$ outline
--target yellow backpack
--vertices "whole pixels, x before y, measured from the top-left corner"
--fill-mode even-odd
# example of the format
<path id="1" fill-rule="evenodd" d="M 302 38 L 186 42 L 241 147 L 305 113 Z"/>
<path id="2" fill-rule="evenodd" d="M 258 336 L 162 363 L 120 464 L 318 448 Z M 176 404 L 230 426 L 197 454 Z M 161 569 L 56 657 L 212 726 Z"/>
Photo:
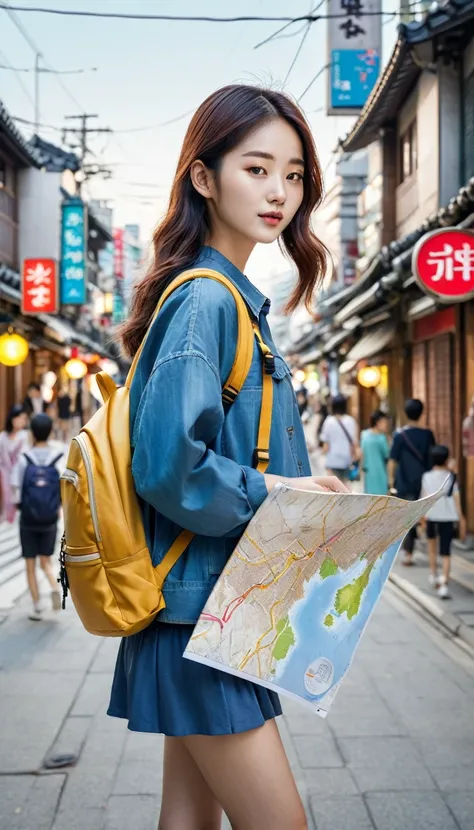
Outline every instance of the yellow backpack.
<path id="1" fill-rule="evenodd" d="M 154 568 L 146 542 L 139 503 L 135 492 L 131 469 L 131 449 L 129 419 L 129 392 L 146 337 L 133 361 L 124 387 L 117 388 L 113 380 L 103 372 L 96 376 L 105 403 L 72 441 L 66 468 L 61 478 L 61 492 L 65 529 L 61 550 L 61 582 L 63 590 L 63 609 L 69 588 L 76 609 L 85 628 L 91 633 L 103 636 L 129 636 L 145 628 L 165 605 L 162 589 L 165 578 L 179 557 L 187 548 L 194 534 L 186 530 L 181 532 L 158 566 Z M 273 354 L 263 342 L 257 325 L 252 322 L 244 300 L 231 281 L 217 272 L 205 269 L 197 269 L 183 273 L 170 284 L 161 297 L 148 332 L 167 298 L 177 287 L 192 279 L 209 278 L 222 283 L 234 295 L 238 316 L 238 336 L 234 363 L 222 393 L 225 410 L 231 405 L 245 382 L 252 360 L 255 335 L 263 358 L 263 391 L 255 461 L 258 470 L 264 472 L 268 466 L 271 423 Z"/>

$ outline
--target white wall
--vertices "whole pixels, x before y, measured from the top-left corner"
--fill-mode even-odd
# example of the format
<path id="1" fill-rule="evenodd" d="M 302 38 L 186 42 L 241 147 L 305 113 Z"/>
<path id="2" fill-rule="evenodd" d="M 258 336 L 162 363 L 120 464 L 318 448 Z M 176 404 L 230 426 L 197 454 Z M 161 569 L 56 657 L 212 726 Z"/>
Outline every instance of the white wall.
<path id="1" fill-rule="evenodd" d="M 435 75 L 428 72 L 423 72 L 416 88 L 401 110 L 398 121 L 398 141 L 416 114 L 417 128 L 417 140 L 418 168 L 415 174 L 410 177 L 397 187 L 396 196 L 396 211 L 397 239 L 415 230 L 430 215 L 438 209 L 439 178 L 439 166 L 438 129 L 439 117 L 438 94 L 438 81 Z"/>
<path id="2" fill-rule="evenodd" d="M 19 261 L 20 267 L 25 258 L 45 257 L 59 260 L 60 254 L 60 223 L 61 219 L 60 206 L 62 200 L 60 190 L 62 174 L 33 169 L 19 171 L 18 182 L 19 240 Z"/>

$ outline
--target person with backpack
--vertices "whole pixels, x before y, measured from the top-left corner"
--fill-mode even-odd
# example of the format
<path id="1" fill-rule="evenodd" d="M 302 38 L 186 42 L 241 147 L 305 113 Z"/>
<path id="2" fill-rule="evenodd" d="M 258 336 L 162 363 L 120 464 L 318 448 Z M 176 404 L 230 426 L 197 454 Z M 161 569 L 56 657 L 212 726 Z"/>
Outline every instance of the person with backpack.
<path id="1" fill-rule="evenodd" d="M 55 612 L 61 609 L 61 601 L 56 578 L 51 562 L 55 548 L 60 507 L 60 472 L 59 463 L 64 453 L 51 445 L 49 441 L 54 421 L 46 414 L 37 414 L 32 417 L 30 425 L 34 445 L 22 454 L 18 462 L 15 481 L 18 503 L 18 508 L 21 512 L 20 523 L 20 539 L 23 556 L 25 560 L 28 586 L 33 603 L 33 609 L 28 618 L 40 622 L 43 618 L 44 611 L 41 605 L 36 572 L 36 562 L 38 558 L 42 569 L 50 585 L 52 608 Z"/>
<path id="2" fill-rule="evenodd" d="M 419 425 L 425 407 L 420 399 L 410 399 L 405 402 L 404 410 L 406 417 L 406 425 L 394 433 L 388 468 L 390 490 L 400 498 L 413 501 L 420 497 L 423 474 L 431 469 L 432 465 L 431 456 L 431 449 L 436 444 L 433 432 L 429 429 Z M 409 531 L 402 544 L 403 555 L 402 564 L 406 566 L 414 565 L 413 554 L 414 546 L 417 535 L 416 525 Z"/>
<path id="3" fill-rule="evenodd" d="M 106 404 L 73 440 L 61 483 L 65 524 L 62 576 L 64 595 L 70 589 L 82 621 L 94 633 L 126 634 L 120 644 L 108 713 L 127 720 L 131 730 L 165 734 L 163 789 L 159 830 L 218 830 L 224 809 L 234 827 L 250 829 L 305 830 L 307 820 L 274 719 L 282 712 L 277 695 L 266 688 L 183 658 L 183 653 L 213 587 L 247 525 L 274 486 L 282 482 L 306 490 L 348 492 L 335 477 L 312 477 L 290 369 L 275 348 L 267 319 L 270 303 L 243 272 L 256 243 L 281 241 L 299 271 L 298 283 L 287 305 L 290 312 L 302 301 L 309 303 L 325 272 L 326 250 L 312 232 L 311 217 L 322 196 L 321 172 L 309 126 L 297 105 L 282 92 L 235 84 L 212 93 L 194 114 L 184 140 L 166 214 L 154 234 L 154 263 L 136 288 L 129 318 L 122 329 L 123 345 L 133 361 L 126 385 L 118 390 L 110 377 L 96 376 Z M 119 528 L 127 527 L 131 555 L 111 561 L 129 545 Z M 140 500 L 142 526 L 135 513 L 133 486 Z M 154 567 L 155 592 L 150 585 L 150 561 Z M 151 595 L 157 599 L 153 612 L 145 602 Z M 139 540 L 143 527 L 146 549 Z"/>

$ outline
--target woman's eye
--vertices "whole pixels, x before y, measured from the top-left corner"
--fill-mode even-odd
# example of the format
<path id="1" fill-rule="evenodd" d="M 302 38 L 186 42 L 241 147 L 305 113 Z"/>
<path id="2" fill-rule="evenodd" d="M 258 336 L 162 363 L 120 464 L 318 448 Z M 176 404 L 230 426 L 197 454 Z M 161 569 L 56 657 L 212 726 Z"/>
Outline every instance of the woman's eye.
<path id="1" fill-rule="evenodd" d="M 298 172 L 294 172 L 290 174 L 289 174 L 288 178 L 292 181 L 303 181 L 303 177 L 304 178 L 302 174 Z"/>
<path id="2" fill-rule="evenodd" d="M 265 171 L 263 167 L 255 166 L 250 168 L 249 167 L 249 172 L 250 172 L 255 175 L 260 175 L 265 173 Z"/>

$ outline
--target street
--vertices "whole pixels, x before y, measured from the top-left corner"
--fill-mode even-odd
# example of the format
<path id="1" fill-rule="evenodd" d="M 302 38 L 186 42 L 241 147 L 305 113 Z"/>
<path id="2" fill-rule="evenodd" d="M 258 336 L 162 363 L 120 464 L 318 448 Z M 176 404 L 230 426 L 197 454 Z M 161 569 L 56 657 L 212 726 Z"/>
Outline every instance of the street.
<path id="1" fill-rule="evenodd" d="M 279 724 L 312 830 L 474 830 L 474 724 L 472 704 L 474 693 L 474 657 L 410 608 L 389 584 L 369 625 L 348 675 L 326 721 L 289 701 L 284 702 L 284 715 Z M 156 830 L 160 799 L 162 737 L 128 732 L 125 723 L 105 716 L 117 642 L 95 638 L 85 633 L 70 604 L 66 611 L 39 624 L 27 620 L 28 603 L 22 599 L 0 627 L 0 705 L 2 713 L 2 747 L 0 773 L 0 827 L 4 830 L 127 830 L 132 825 L 139 830 Z M 50 771 L 42 765 L 64 754 L 75 756 L 68 767 Z"/>

